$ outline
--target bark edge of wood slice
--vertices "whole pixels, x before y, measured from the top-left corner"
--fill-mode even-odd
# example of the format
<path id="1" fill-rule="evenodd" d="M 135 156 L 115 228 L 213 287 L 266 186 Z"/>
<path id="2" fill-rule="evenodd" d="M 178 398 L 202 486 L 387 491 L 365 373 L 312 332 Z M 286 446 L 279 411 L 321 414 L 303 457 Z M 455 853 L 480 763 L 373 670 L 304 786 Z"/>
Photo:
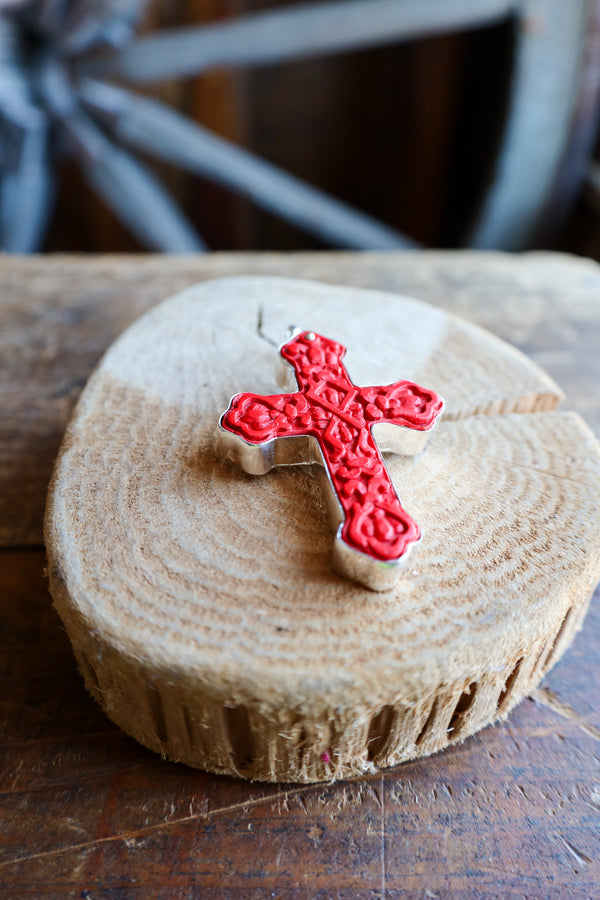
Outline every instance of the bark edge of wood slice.
<path id="1" fill-rule="evenodd" d="M 596 439 L 576 413 L 558 412 L 561 390 L 532 361 L 488 332 L 424 303 L 401 296 L 282 278 L 236 277 L 201 283 L 171 298 L 138 320 L 113 344 L 88 382 L 66 433 L 49 490 L 45 528 L 51 596 L 67 630 L 87 688 L 114 722 L 144 745 L 164 755 L 207 770 L 259 780 L 310 782 L 355 776 L 438 751 L 505 717 L 559 658 L 580 626 L 600 571 L 600 455 Z M 265 476 L 249 477 L 214 454 L 217 421 L 235 392 L 279 393 L 274 377 L 277 349 L 290 323 L 310 328 L 347 346 L 346 367 L 357 384 L 383 384 L 406 377 L 439 392 L 446 398 L 446 412 L 426 450 L 416 458 L 387 457 L 388 468 L 403 504 L 423 528 L 422 545 L 394 590 L 379 595 L 337 576 L 330 567 L 332 542 L 318 481 L 307 466 L 273 470 Z"/>

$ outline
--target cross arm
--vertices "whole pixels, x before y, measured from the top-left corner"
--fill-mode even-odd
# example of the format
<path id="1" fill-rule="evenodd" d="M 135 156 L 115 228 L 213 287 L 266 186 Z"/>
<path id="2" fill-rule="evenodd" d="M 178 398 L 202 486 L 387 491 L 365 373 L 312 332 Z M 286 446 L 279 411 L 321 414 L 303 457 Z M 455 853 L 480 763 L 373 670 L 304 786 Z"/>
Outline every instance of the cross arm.
<path id="1" fill-rule="evenodd" d="M 361 389 L 361 396 L 365 409 L 365 419 L 370 426 L 381 450 L 387 450 L 407 455 L 417 454 L 424 448 L 430 432 L 443 409 L 444 401 L 437 393 L 409 381 L 399 381 L 387 386 L 369 386 Z"/>
<path id="2" fill-rule="evenodd" d="M 221 418 L 219 425 L 219 443 L 221 452 L 229 459 L 235 462 L 250 474 L 264 474 L 275 466 L 296 464 L 316 461 L 318 453 L 317 446 L 311 435 L 312 417 L 306 397 L 301 393 L 296 393 L 262 396 L 251 393 L 240 393 L 233 397 L 227 410 Z M 282 442 L 278 438 L 289 438 Z"/>

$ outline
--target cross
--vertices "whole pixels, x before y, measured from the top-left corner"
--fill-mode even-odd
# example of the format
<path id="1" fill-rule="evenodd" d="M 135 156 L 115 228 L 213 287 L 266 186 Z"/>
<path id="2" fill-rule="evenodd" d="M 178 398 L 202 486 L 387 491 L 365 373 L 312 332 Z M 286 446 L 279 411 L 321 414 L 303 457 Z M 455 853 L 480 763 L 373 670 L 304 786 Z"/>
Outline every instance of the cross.
<path id="1" fill-rule="evenodd" d="M 342 345 L 312 332 L 301 332 L 280 347 L 281 358 L 293 368 L 298 388 L 295 392 L 265 396 L 249 393 L 236 394 L 218 424 L 222 453 L 251 474 L 264 474 L 275 466 L 317 462 L 323 465 L 330 509 L 337 530 L 333 558 L 334 568 L 340 573 L 375 590 L 385 590 L 395 583 L 399 567 L 421 536 L 420 527 L 402 507 L 372 432 L 375 427 L 383 450 L 392 449 L 407 455 L 421 451 L 443 407 L 442 397 L 409 381 L 399 381 L 387 386 L 358 387 L 351 380 L 342 361 L 346 351 Z"/>

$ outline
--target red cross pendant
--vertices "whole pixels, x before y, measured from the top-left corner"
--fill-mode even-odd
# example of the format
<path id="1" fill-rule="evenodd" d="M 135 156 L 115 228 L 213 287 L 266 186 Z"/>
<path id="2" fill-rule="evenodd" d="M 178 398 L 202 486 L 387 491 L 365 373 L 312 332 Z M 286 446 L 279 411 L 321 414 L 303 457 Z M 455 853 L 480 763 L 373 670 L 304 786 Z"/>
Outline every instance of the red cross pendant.
<path id="1" fill-rule="evenodd" d="M 280 348 L 281 357 L 294 369 L 297 388 L 296 392 L 266 396 L 243 392 L 234 396 L 219 423 L 220 446 L 224 454 L 251 474 L 264 474 L 275 466 L 319 462 L 323 467 L 330 510 L 336 531 L 332 564 L 339 573 L 376 591 L 393 587 L 401 564 L 421 537 L 420 527 L 402 507 L 379 449 L 411 455 L 421 451 L 443 407 L 442 397 L 409 381 L 399 381 L 391 385 L 359 387 L 352 382 L 342 361 L 346 349 L 340 344 L 311 332 L 303 332 L 294 336 Z M 378 438 L 379 447 L 372 434 L 374 427 Z"/>

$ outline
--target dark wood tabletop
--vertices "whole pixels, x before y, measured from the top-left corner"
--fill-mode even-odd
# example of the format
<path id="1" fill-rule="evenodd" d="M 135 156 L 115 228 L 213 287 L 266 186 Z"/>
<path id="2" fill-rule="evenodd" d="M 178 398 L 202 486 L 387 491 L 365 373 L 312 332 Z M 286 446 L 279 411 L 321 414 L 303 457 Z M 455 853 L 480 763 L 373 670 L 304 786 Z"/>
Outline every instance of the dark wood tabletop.
<path id="1" fill-rule="evenodd" d="M 227 274 L 274 273 L 402 292 L 474 320 L 526 352 L 556 379 L 566 392 L 565 408 L 576 409 L 600 435 L 600 267 L 589 261 L 549 254 L 510 256 L 468 253 L 322 254 L 281 255 L 148 256 L 0 258 L 0 645 L 1 697 L 0 897 L 12 898 L 80 897 L 96 900 L 139 898 L 499 898 L 600 898 L 600 595 L 597 591 L 581 632 L 538 689 L 504 721 L 444 753 L 358 780 L 314 786 L 252 783 L 208 774 L 163 760 L 135 743 L 110 722 L 86 692 L 46 586 L 42 523 L 46 488 L 64 428 L 81 389 L 102 352 L 131 321 L 165 297 L 196 281 Z"/>

